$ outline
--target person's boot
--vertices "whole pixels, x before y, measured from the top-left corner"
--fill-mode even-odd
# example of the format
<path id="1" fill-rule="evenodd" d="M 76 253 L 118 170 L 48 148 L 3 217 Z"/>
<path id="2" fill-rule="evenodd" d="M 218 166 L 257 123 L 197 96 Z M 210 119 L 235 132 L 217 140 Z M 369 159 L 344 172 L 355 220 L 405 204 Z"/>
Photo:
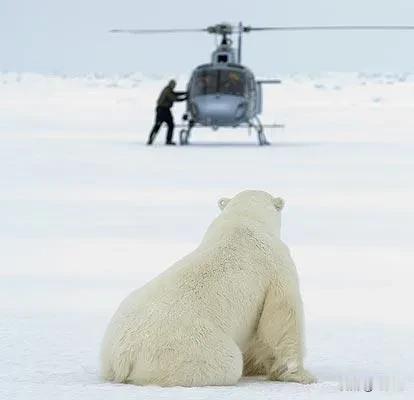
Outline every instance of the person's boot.
<path id="1" fill-rule="evenodd" d="M 146 145 L 151 145 L 153 144 L 154 136 L 155 135 L 151 134 L 150 135 L 147 141 Z"/>
<path id="2" fill-rule="evenodd" d="M 158 132 L 155 127 L 150 133 L 150 136 L 149 134 L 148 140 L 146 144 L 148 145 L 152 145 L 156 137 Z"/>
<path id="3" fill-rule="evenodd" d="M 166 145 L 171 145 L 175 146 L 176 144 L 176 143 L 172 141 L 168 141 L 167 140 Z"/>

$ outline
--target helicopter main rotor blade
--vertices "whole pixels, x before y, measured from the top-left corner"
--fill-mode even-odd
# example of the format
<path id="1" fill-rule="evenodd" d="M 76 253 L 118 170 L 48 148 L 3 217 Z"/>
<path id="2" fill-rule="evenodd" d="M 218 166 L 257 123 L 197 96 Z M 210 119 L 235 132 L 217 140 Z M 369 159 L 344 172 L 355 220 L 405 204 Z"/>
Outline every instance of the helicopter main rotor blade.
<path id="1" fill-rule="evenodd" d="M 353 31 L 361 30 L 366 31 L 373 30 L 371 31 L 388 30 L 397 31 L 410 30 L 414 30 L 414 26 L 409 25 L 395 26 L 366 26 L 351 25 L 347 26 L 290 26 L 268 27 L 251 27 L 247 26 L 243 27 L 243 31 L 247 33 L 253 31 L 349 31 L 355 30 Z"/>
<path id="2" fill-rule="evenodd" d="M 119 33 L 140 34 L 148 34 L 169 33 L 176 33 L 197 32 L 207 32 L 207 29 L 191 29 L 183 28 L 181 29 L 113 29 L 108 32 L 113 33 Z"/>
<path id="3" fill-rule="evenodd" d="M 284 26 L 262 27 L 255 27 L 239 25 L 240 26 L 233 26 L 229 24 L 219 24 L 204 28 L 198 28 L 156 29 L 113 29 L 108 32 L 112 33 L 145 34 L 185 33 L 204 32 L 206 33 L 222 35 L 239 34 L 257 31 L 277 31 L 281 32 L 286 31 L 395 31 L 414 30 L 414 25 L 389 26 L 375 25 L 352 25 L 330 26 Z"/>

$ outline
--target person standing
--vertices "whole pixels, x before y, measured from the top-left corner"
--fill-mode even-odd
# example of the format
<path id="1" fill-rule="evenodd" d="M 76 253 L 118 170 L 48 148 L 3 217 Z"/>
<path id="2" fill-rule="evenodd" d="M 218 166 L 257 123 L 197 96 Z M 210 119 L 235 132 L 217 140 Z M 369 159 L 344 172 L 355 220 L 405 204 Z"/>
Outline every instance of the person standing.
<path id="1" fill-rule="evenodd" d="M 155 123 L 150 133 L 147 143 L 147 145 L 152 145 L 161 126 L 164 121 L 167 124 L 168 128 L 166 139 L 166 145 L 176 145 L 173 141 L 174 122 L 171 110 L 174 102 L 183 101 L 187 99 L 187 92 L 182 92 L 174 91 L 176 84 L 176 80 L 170 80 L 168 84 L 162 91 L 157 101 Z"/>

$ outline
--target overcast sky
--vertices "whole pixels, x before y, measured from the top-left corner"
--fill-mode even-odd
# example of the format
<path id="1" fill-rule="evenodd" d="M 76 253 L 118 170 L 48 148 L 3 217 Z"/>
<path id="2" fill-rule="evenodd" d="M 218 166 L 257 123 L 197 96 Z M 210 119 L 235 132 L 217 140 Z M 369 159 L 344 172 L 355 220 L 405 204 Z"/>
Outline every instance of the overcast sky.
<path id="1" fill-rule="evenodd" d="M 254 25 L 273 25 L 414 24 L 414 0 L 406 0 L 211 0 L 205 1 L 173 0 L 0 0 L 0 71 L 25 71 L 74 74 L 94 72 L 110 73 L 139 71 L 158 75 L 187 73 L 195 66 L 209 60 L 214 44 L 214 38 L 202 33 L 190 34 L 135 36 L 109 34 L 108 30 L 114 28 L 146 28 L 203 27 L 224 21 Z M 343 71 L 401 72 L 414 71 L 414 31 L 408 32 L 347 32 L 323 33 L 319 32 L 261 33 L 252 33 L 244 40 L 244 63 L 260 74 L 270 74 L 294 72 Z"/>

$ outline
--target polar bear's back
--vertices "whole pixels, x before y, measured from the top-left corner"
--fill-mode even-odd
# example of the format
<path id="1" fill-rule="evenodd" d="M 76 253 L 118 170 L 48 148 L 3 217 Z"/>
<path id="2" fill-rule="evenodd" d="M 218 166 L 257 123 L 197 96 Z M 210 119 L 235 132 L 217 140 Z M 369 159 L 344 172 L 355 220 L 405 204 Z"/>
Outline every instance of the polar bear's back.
<path id="1" fill-rule="evenodd" d="M 165 305 L 169 309 L 174 303 L 184 307 L 187 303 L 194 311 L 199 303 L 202 311 L 203 300 L 215 294 L 225 295 L 230 289 L 241 290 L 247 295 L 248 287 L 253 287 L 256 283 L 265 285 L 270 280 L 270 274 L 274 272 L 274 262 L 269 255 L 269 250 L 272 246 L 261 243 L 262 248 L 258 245 L 258 241 L 250 234 L 246 234 L 242 228 L 234 228 L 214 243 L 202 244 L 192 252 L 174 264 L 164 272 L 155 278 L 143 287 L 130 294 L 121 305 L 120 309 L 148 309 L 151 304 L 161 308 Z"/>
<path id="2" fill-rule="evenodd" d="M 263 252 L 251 251 L 251 243 L 246 239 L 237 241 L 237 247 L 232 240 L 225 241 L 206 247 L 201 246 L 185 257 L 177 262 L 160 275 L 141 288 L 134 291 L 123 301 L 114 317 L 119 319 L 126 315 L 133 315 L 141 321 L 151 321 L 155 327 L 158 320 L 161 326 L 165 326 L 167 321 L 172 318 L 176 321 L 186 322 L 189 317 L 199 318 L 228 317 L 231 308 L 237 306 L 237 298 L 245 304 L 250 295 L 254 302 L 260 303 L 261 299 L 257 294 L 265 291 L 270 271 L 262 271 L 273 267 L 266 265 L 269 261 Z M 212 305 L 215 309 L 211 310 Z"/>

